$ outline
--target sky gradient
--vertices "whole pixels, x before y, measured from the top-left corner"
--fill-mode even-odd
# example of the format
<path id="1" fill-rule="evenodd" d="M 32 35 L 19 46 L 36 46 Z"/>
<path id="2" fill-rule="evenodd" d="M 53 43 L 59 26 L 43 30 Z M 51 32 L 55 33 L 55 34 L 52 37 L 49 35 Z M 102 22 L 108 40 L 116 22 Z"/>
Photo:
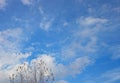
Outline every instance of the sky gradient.
<path id="1" fill-rule="evenodd" d="M 55 76 L 55 83 L 120 83 L 120 0 L 0 0 L 0 83 L 9 83 L 8 75 L 12 72 L 16 66 L 25 62 L 31 63 L 34 60 L 43 59 L 54 72 Z"/>

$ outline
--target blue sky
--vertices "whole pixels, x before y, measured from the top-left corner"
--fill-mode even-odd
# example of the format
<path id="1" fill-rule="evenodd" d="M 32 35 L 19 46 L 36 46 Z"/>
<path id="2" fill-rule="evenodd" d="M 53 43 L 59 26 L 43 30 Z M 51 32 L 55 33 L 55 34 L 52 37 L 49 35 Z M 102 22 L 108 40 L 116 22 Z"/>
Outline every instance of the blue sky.
<path id="1" fill-rule="evenodd" d="M 0 83 L 8 83 L 8 74 L 12 71 L 15 66 L 24 62 L 30 62 L 34 59 L 42 58 L 54 71 L 56 78 L 55 83 L 120 83 L 120 0 L 0 0 L 0 79 L 1 77 Z"/>

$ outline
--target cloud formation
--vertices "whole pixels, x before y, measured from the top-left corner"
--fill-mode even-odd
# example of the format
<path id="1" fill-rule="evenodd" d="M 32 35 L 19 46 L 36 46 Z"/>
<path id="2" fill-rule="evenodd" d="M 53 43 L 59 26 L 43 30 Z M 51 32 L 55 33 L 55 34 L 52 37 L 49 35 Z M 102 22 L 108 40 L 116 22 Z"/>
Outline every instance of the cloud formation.
<path id="1" fill-rule="evenodd" d="M 55 83 L 68 83 L 68 82 L 64 80 L 60 80 Z"/>
<path id="2" fill-rule="evenodd" d="M 1 51 L 0 56 L 0 71 L 1 75 L 0 76 L 1 80 L 0 82 L 4 83 L 8 83 L 5 81 L 9 81 L 4 79 L 8 79 L 5 77 L 8 77 L 8 72 L 11 68 L 20 63 L 21 63 L 21 60 L 24 59 L 25 59 L 31 55 L 30 53 L 22 53 L 21 50 L 21 43 L 24 38 L 23 37 L 23 33 L 22 29 L 18 28 L 14 28 L 16 29 L 8 29 L 1 31 L 0 32 L 0 53 Z M 2 77 L 5 76 L 4 78 Z"/>
<path id="3" fill-rule="evenodd" d="M 74 61 L 70 63 L 67 65 L 61 64 L 63 63 L 58 63 L 56 60 L 56 58 L 51 56 L 52 55 L 42 54 L 43 55 L 39 55 L 39 57 L 32 60 L 31 61 L 31 62 L 26 62 L 32 64 L 32 62 L 37 61 L 42 60 L 46 63 L 47 67 L 49 67 L 52 71 L 54 73 L 55 79 L 59 79 L 55 81 L 58 83 L 68 83 L 67 81 L 63 80 L 61 80 L 65 77 L 70 76 L 74 76 L 81 73 L 84 69 L 86 67 L 90 64 L 91 64 L 91 60 L 87 57 L 82 57 L 78 58 Z M 11 67 L 6 70 L 0 70 L 0 73 L 6 77 L 3 77 L 5 78 L 1 77 L 2 79 L 1 82 L 5 82 L 7 83 L 9 82 L 8 77 L 10 73 L 15 71 L 15 69 L 19 64 L 21 62 L 15 62 L 20 60 L 19 59 L 24 57 L 25 58 L 29 56 L 28 54 L 28 56 L 24 55 L 22 57 L 22 55 L 18 55 L 20 58 L 17 59 L 16 59 L 17 58 L 13 56 L 12 58 L 14 58 L 14 60 L 11 60 L 17 65 L 15 65 Z M 6 59 L 7 58 L 3 59 L 6 60 Z"/>
<path id="4" fill-rule="evenodd" d="M 114 68 L 116 69 L 109 70 L 103 73 L 97 77 L 93 77 L 95 78 L 91 77 L 92 80 L 91 80 L 85 79 L 87 80 L 82 83 L 97 83 L 95 82 L 102 83 L 118 83 L 120 80 L 120 68 Z"/>
<path id="5" fill-rule="evenodd" d="M 36 61 L 42 58 L 47 64 L 47 66 L 51 68 L 57 78 L 56 83 L 74 83 L 73 80 L 70 80 L 71 78 L 81 82 L 81 76 L 84 76 L 86 74 L 95 74 L 95 75 L 99 73 L 98 78 L 94 78 L 91 80 L 85 81 L 85 83 L 94 83 L 98 82 L 103 83 L 111 83 L 119 81 L 119 70 L 112 70 L 114 66 L 115 67 L 119 66 L 120 53 L 119 38 L 119 25 L 120 27 L 119 20 L 120 22 L 119 16 L 120 18 L 119 12 L 120 14 L 119 0 L 113 0 L 106 2 L 103 0 L 99 1 L 99 0 L 95 1 L 79 0 L 71 0 L 68 2 L 64 0 L 57 1 L 57 0 L 48 1 L 46 0 L 10 0 L 12 1 L 4 0 L 0 0 L 0 17 L 1 15 L 0 24 L 0 73 L 1 83 L 8 83 L 8 74 L 13 71 L 15 67 L 25 61 L 31 64 L 32 61 Z M 98 71 L 93 72 L 92 70 L 98 68 L 99 64 L 103 64 L 99 66 L 104 66 L 112 68 L 110 70 L 102 70 Z M 10 8 L 6 8 L 6 11 L 3 11 L 7 5 Z M 88 68 L 93 63 L 93 67 Z M 16 27 L 22 27 L 24 28 L 15 28 Z M 105 72 L 102 75 L 101 73 L 103 71 Z M 102 63 L 106 61 L 108 63 Z M 114 64 L 108 64 L 112 62 Z M 12 26 L 14 28 L 9 28 Z M 89 68 L 86 70 L 84 69 Z M 81 72 L 86 71 L 83 73 Z M 48 75 L 48 73 L 45 74 Z"/>
<path id="6" fill-rule="evenodd" d="M 101 30 L 99 29 L 102 28 L 103 24 L 107 24 L 105 23 L 109 20 L 100 18 L 88 17 L 82 17 L 78 20 L 77 21 L 77 22 L 79 25 L 78 29 L 73 31 L 71 38 L 72 38 L 71 41 L 72 42 L 68 45 L 63 47 L 62 50 L 62 55 L 67 58 L 73 57 L 71 58 L 73 58 L 77 56 L 82 56 L 86 55 L 90 56 L 91 54 L 96 52 L 98 49 L 97 43 L 98 39 L 98 38 L 97 34 L 100 33 Z M 82 55 L 77 55 L 80 54 Z"/>
<path id="7" fill-rule="evenodd" d="M 4 9 L 7 3 L 7 1 L 5 0 L 0 0 L 0 9 Z"/>
<path id="8" fill-rule="evenodd" d="M 78 58 L 74 61 L 70 63 L 67 65 L 65 65 L 61 63 L 57 63 L 55 57 L 52 57 L 48 55 L 43 55 L 39 58 L 46 62 L 51 69 L 52 69 L 56 76 L 62 78 L 68 76 L 74 76 L 81 73 L 84 69 L 86 67 L 91 64 L 91 61 L 87 56 Z"/>
<path id="9" fill-rule="evenodd" d="M 21 0 L 21 2 L 25 5 L 31 5 L 33 0 Z"/>
<path id="10" fill-rule="evenodd" d="M 112 57 L 111 58 L 115 60 L 116 59 L 120 59 L 120 45 L 116 45 L 118 46 L 113 46 L 109 49 L 112 54 Z"/>
<path id="11" fill-rule="evenodd" d="M 109 20 L 100 18 L 89 17 L 83 18 L 85 17 L 82 17 L 77 21 L 81 24 L 79 25 L 88 26 L 99 24 L 101 24 L 102 22 L 102 24 L 107 22 Z"/>
<path id="12" fill-rule="evenodd" d="M 49 19 L 45 17 L 44 17 L 42 21 L 40 23 L 40 27 L 42 30 L 49 31 L 51 26 L 52 26 L 53 19 Z"/>

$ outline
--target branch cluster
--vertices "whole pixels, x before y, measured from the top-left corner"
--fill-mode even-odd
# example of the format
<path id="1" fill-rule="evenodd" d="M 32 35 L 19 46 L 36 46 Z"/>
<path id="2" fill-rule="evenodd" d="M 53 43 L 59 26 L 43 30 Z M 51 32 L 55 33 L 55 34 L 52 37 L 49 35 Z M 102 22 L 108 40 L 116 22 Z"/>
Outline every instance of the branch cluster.
<path id="1" fill-rule="evenodd" d="M 30 65 L 26 63 L 23 64 L 18 66 L 15 72 L 16 73 L 12 73 L 9 77 L 10 81 L 10 83 L 53 83 L 54 79 L 54 76 L 50 68 L 47 67 L 46 63 L 42 60 L 37 60 L 39 61 L 35 61 L 30 64 Z"/>

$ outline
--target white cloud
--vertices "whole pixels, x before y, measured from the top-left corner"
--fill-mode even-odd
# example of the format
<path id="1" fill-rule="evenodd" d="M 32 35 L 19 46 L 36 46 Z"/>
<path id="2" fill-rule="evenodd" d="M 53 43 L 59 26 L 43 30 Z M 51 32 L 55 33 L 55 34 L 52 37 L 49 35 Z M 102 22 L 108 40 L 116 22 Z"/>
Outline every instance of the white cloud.
<path id="1" fill-rule="evenodd" d="M 42 8 L 41 6 L 38 8 L 41 15 L 44 15 L 45 13 Z"/>
<path id="2" fill-rule="evenodd" d="M 0 9 L 4 9 L 4 7 L 5 7 L 7 3 L 6 4 L 6 0 L 0 0 Z"/>
<path id="3" fill-rule="evenodd" d="M 21 2 L 25 5 L 31 5 L 32 4 L 32 0 L 21 0 Z"/>
<path id="4" fill-rule="evenodd" d="M 119 80 L 120 82 L 120 68 L 114 68 L 116 69 L 109 70 L 96 77 L 97 76 L 93 77 L 95 76 L 85 79 L 86 80 L 82 83 L 118 83 Z"/>
<path id="5" fill-rule="evenodd" d="M 48 17 L 50 16 L 46 14 L 41 6 L 39 6 L 38 9 L 40 13 L 40 14 L 42 17 L 39 25 L 41 29 L 45 31 L 49 31 L 50 30 L 53 23 L 54 19 L 53 17 Z"/>
<path id="6" fill-rule="evenodd" d="M 73 33 L 74 40 L 73 38 L 72 41 L 69 45 L 64 46 L 62 49 L 62 53 L 63 57 L 67 59 L 68 58 L 73 58 L 77 56 L 81 56 L 81 53 L 83 57 L 84 55 L 96 52 L 97 48 L 97 36 L 96 35 L 98 31 L 99 30 L 96 30 L 100 28 L 94 28 L 92 29 L 86 28 L 82 30 L 78 30 Z"/>
<path id="7" fill-rule="evenodd" d="M 119 7 L 113 8 L 113 12 L 114 11 L 118 13 L 120 13 L 120 5 Z"/>
<path id="8" fill-rule="evenodd" d="M 46 31 L 50 31 L 49 30 L 52 25 L 52 23 L 54 19 L 49 19 L 46 17 L 44 17 L 42 21 L 40 23 L 40 28 Z"/>
<path id="9" fill-rule="evenodd" d="M 36 60 L 40 60 L 40 59 L 44 61 L 46 64 L 47 62 L 47 66 L 54 69 L 56 64 L 55 62 L 55 58 L 50 56 L 51 55 L 41 54 L 43 55 L 39 55 L 41 56 L 35 59 Z M 33 59 L 33 61 L 34 61 L 34 60 Z"/>
<path id="10" fill-rule="evenodd" d="M 19 46 L 18 42 L 19 44 L 21 39 L 22 41 L 22 30 L 18 28 L 15 29 L 8 29 L 0 32 L 0 48 L 1 50 L 10 51 L 16 51 Z"/>
<path id="11" fill-rule="evenodd" d="M 21 53 L 21 46 L 22 46 L 21 44 L 24 39 L 25 41 L 25 37 L 22 29 L 18 28 L 14 28 L 16 29 L 8 29 L 1 31 L 0 32 L 0 74 L 1 72 L 0 77 L 1 78 L 0 83 L 7 83 L 8 79 L 7 76 L 8 76 L 7 73 L 9 70 L 10 69 L 14 66 L 20 63 L 21 63 L 22 58 L 23 59 L 25 59 L 32 54 L 28 53 Z M 7 80 L 5 80 L 6 78 Z"/>
<path id="12" fill-rule="evenodd" d="M 2 31 L 0 31 L 0 53 L 1 51 L 0 56 L 0 68 L 4 67 L 4 65 L 9 65 L 14 64 L 20 61 L 20 59 L 28 57 L 30 54 L 28 53 L 29 54 L 25 54 L 21 53 L 21 44 L 24 39 L 25 41 L 25 35 L 24 37 L 22 29 L 18 28 L 14 29 L 9 29 Z"/>
<path id="13" fill-rule="evenodd" d="M 103 83 L 115 83 L 115 82 L 120 80 L 120 68 L 117 68 L 112 70 L 105 72 L 107 73 L 102 74 L 101 78 L 99 79 L 104 79 Z"/>
<path id="14" fill-rule="evenodd" d="M 21 63 L 21 59 L 24 59 L 31 55 L 30 53 L 23 54 L 21 53 L 4 53 L 4 56 L 1 56 L 0 61 L 0 70 L 5 69 L 7 69 L 7 65 L 8 67 L 8 68 L 15 65 L 19 63 Z M 14 59 L 14 60 L 13 61 L 13 59 Z"/>
<path id="15" fill-rule="evenodd" d="M 6 70 L 2 70 L 4 71 L 0 71 L 0 83 L 9 83 L 8 76 L 9 78 L 9 76 Z"/>
<path id="16" fill-rule="evenodd" d="M 87 26 L 96 25 L 97 24 L 106 23 L 108 20 L 100 18 L 88 17 L 84 18 L 86 17 L 81 17 L 78 21 L 79 24 L 80 22 L 80 25 Z"/>
<path id="17" fill-rule="evenodd" d="M 69 23 L 68 22 L 64 22 L 63 25 L 65 27 L 69 25 Z"/>
<path id="18" fill-rule="evenodd" d="M 55 83 L 68 83 L 68 82 L 64 80 L 60 80 Z"/>
<path id="19" fill-rule="evenodd" d="M 86 67 L 92 63 L 92 60 L 91 60 L 86 56 L 77 58 L 73 61 L 72 61 L 67 65 L 65 65 L 60 63 L 56 65 L 56 76 L 60 78 L 61 79 L 65 78 L 63 77 L 72 76 L 73 77 L 77 75 L 82 73 Z"/>
<path id="20" fill-rule="evenodd" d="M 113 46 L 110 48 L 110 52 L 112 52 L 112 57 L 110 58 L 115 59 L 120 59 L 120 45 L 116 45 L 118 46 Z"/>
<path id="21" fill-rule="evenodd" d="M 90 17 L 82 17 L 78 20 L 77 21 L 79 25 L 79 29 L 78 27 L 75 31 L 74 29 L 71 37 L 71 43 L 70 41 L 69 45 L 66 45 L 63 47 L 61 52 L 63 57 L 64 57 L 64 59 L 77 57 L 80 56 L 88 55 L 89 56 L 93 54 L 91 53 L 95 53 L 98 49 L 97 43 L 98 39 L 97 34 L 102 30 L 100 29 L 104 27 L 103 23 L 104 24 L 109 20 L 105 19 Z M 93 25 L 95 26 L 92 26 Z"/>
<path id="22" fill-rule="evenodd" d="M 86 56 L 85 57 L 81 57 L 76 59 L 75 61 L 70 64 L 69 67 L 71 70 L 69 73 L 71 72 L 72 75 L 75 75 L 81 73 L 82 70 L 91 63 L 91 60 Z M 72 72 L 71 71 L 72 71 Z"/>
<path id="23" fill-rule="evenodd" d="M 69 63 L 68 65 L 63 65 L 65 64 L 59 63 L 57 62 L 55 57 L 50 56 L 52 55 L 47 55 L 46 54 L 42 55 L 39 55 L 41 56 L 36 59 L 32 60 L 33 61 L 34 61 L 42 59 L 46 64 L 49 68 L 51 68 L 57 80 L 58 79 L 63 79 L 65 77 L 70 76 L 74 76 L 81 73 L 84 69 L 86 67 L 90 64 L 91 64 L 91 60 L 86 56 L 84 57 L 80 57 L 75 60 L 74 61 Z"/>
<path id="24" fill-rule="evenodd" d="M 44 57 L 40 57 L 47 63 L 49 64 L 47 65 L 52 67 L 50 68 L 53 68 L 54 72 L 55 72 L 56 76 L 61 77 L 65 77 L 70 75 L 73 76 L 77 74 L 80 74 L 85 67 L 89 64 L 91 63 L 91 62 L 88 57 L 82 57 L 78 58 L 74 61 L 67 65 L 61 64 L 63 63 L 58 63 L 56 62 L 54 57 L 46 56 L 42 56 Z"/>
<path id="25" fill-rule="evenodd" d="M 44 54 L 42 55 L 38 55 L 41 56 L 35 59 L 31 60 L 31 64 L 33 61 L 38 61 L 42 59 L 51 70 L 52 68 L 52 70 L 54 74 L 56 79 L 59 79 L 55 81 L 58 83 L 68 83 L 67 81 L 63 80 L 61 80 L 65 77 L 70 76 L 74 76 L 81 73 L 85 67 L 89 65 L 91 62 L 91 60 L 87 57 L 82 57 L 78 58 L 74 61 L 70 63 L 67 65 L 65 65 L 61 63 L 56 62 L 56 58 L 51 56 L 52 55 L 48 55 Z M 6 61 L 10 62 L 10 64 L 14 63 L 14 65 L 12 66 L 10 66 L 6 69 L 1 69 L 0 72 L 0 78 L 3 80 L 0 80 L 1 83 L 6 82 L 4 83 L 9 83 L 8 77 L 10 73 L 15 71 L 15 68 L 18 67 L 16 66 L 20 64 L 20 60 L 19 59 L 28 57 L 30 54 L 24 54 L 18 55 L 14 54 L 14 57 L 13 55 L 10 57 L 6 56 L 5 59 L 3 60 L 8 60 Z M 13 58 L 15 59 L 13 61 L 12 57 Z M 1 61 L 5 62 L 2 60 L 0 60 Z M 8 63 L 4 63 L 7 64 L 8 64 Z M 6 57 L 7 57 L 7 59 L 6 58 Z"/>

